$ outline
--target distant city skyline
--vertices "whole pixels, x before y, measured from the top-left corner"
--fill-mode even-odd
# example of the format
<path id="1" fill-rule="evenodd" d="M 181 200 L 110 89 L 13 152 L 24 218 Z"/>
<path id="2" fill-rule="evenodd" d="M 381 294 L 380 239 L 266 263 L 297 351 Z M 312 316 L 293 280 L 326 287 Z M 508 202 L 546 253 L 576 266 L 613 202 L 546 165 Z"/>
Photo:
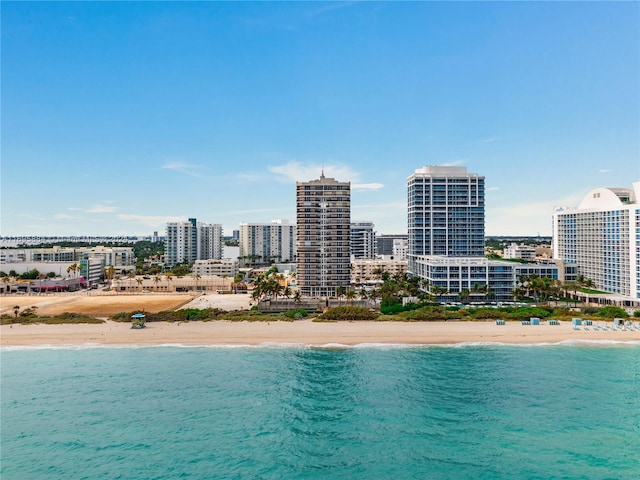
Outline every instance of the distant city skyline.
<path id="1" fill-rule="evenodd" d="M 486 236 L 550 236 L 554 206 L 575 207 L 592 188 L 631 186 L 640 176 L 640 3 L 630 2 L 3 2 L 1 20 L 2 58 L 2 94 L 1 235 L 137 235 L 164 234 L 166 223 L 194 218 L 222 226 L 227 237 L 243 222 L 259 223 L 296 218 L 296 182 L 307 182 L 324 175 L 351 184 L 351 220 L 373 222 L 378 234 L 401 234 L 407 231 L 406 179 L 418 168 L 431 165 L 462 166 L 486 178 Z"/>

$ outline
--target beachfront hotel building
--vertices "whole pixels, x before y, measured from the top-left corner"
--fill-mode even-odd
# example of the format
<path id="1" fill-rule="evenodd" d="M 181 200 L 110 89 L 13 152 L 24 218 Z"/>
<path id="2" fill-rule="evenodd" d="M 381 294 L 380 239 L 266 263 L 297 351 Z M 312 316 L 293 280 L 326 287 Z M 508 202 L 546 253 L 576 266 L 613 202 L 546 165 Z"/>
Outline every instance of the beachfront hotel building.
<path id="1" fill-rule="evenodd" d="M 265 266 L 273 263 L 288 262 L 294 262 L 296 258 L 296 226 L 283 219 L 279 219 L 268 223 L 241 223 L 239 227 L 239 255 L 242 265 L 249 266 Z"/>
<path id="2" fill-rule="evenodd" d="M 323 172 L 319 179 L 306 182 L 296 182 L 297 236 L 296 240 L 297 260 L 297 283 L 302 295 L 316 297 L 329 297 L 336 296 L 336 288 L 341 287 L 348 288 L 350 284 L 350 231 L 351 227 L 350 210 L 350 183 L 325 177 Z"/>
<path id="3" fill-rule="evenodd" d="M 592 282 L 594 289 L 618 295 L 622 298 L 618 303 L 631 305 L 636 304 L 640 296 L 640 182 L 634 182 L 631 188 L 595 188 L 587 194 L 578 207 L 557 207 L 553 214 L 553 258 L 569 266 L 574 264 L 578 275 Z"/>
<path id="4" fill-rule="evenodd" d="M 351 225 L 351 257 L 357 259 L 370 259 L 376 257 L 376 233 L 374 230 L 374 224 L 371 222 L 353 222 Z"/>
<path id="5" fill-rule="evenodd" d="M 520 277 L 534 275 L 558 280 L 560 276 L 558 266 L 551 262 L 525 264 L 496 260 L 488 260 L 484 255 L 485 215 L 485 198 L 484 177 L 468 172 L 465 167 L 428 166 L 416 170 L 407 180 L 408 202 L 408 272 L 425 280 L 431 293 L 439 292 L 438 296 L 441 301 L 454 300 L 464 292 L 470 293 L 471 299 L 481 302 L 489 300 L 502 301 L 513 300 L 513 293 Z"/>
<path id="6" fill-rule="evenodd" d="M 170 222 L 166 224 L 165 247 L 165 266 L 170 268 L 181 263 L 186 263 L 193 264 L 196 260 L 217 259 L 222 259 L 223 245 L 222 224 L 210 224 L 199 222 L 194 218 L 190 218 L 187 222 Z"/>

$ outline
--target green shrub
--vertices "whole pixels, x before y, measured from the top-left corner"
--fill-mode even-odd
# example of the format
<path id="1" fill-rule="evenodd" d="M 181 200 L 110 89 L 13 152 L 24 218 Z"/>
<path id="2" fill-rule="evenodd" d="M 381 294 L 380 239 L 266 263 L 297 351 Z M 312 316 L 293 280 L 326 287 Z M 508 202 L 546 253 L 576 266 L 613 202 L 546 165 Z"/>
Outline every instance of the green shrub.
<path id="1" fill-rule="evenodd" d="M 10 324 L 14 323 L 19 324 L 100 324 L 105 322 L 103 320 L 87 316 L 88 315 L 66 312 L 55 316 L 48 316 L 40 317 L 33 315 L 28 317 L 8 318 L 3 317 L 0 323 L 5 324 Z"/>
<path id="2" fill-rule="evenodd" d="M 552 312 L 552 316 L 555 317 L 571 317 L 575 316 L 575 312 L 568 308 L 564 307 L 559 307 L 561 308 L 555 308 Z"/>
<path id="3" fill-rule="evenodd" d="M 408 311 L 408 309 L 400 304 L 398 303 L 394 303 L 396 304 L 388 305 L 381 305 L 381 309 L 380 310 L 383 315 L 394 315 L 401 312 Z"/>
<path id="4" fill-rule="evenodd" d="M 426 306 L 435 306 L 439 305 L 429 302 L 420 302 L 416 303 L 409 303 L 405 305 L 398 303 L 393 304 L 385 306 L 381 306 L 381 313 L 385 315 L 395 315 L 399 313 L 404 312 L 416 310 L 422 308 Z"/>
<path id="5" fill-rule="evenodd" d="M 327 309 L 324 313 L 317 317 L 320 320 L 375 320 L 378 318 L 378 314 L 366 308 L 357 306 L 341 306 Z"/>
<path id="6" fill-rule="evenodd" d="M 109 317 L 110 320 L 118 322 L 124 322 L 131 321 L 131 314 L 127 312 L 120 312 L 116 314 Z"/>
<path id="7" fill-rule="evenodd" d="M 398 297 L 392 296 L 386 296 L 381 298 L 381 307 L 389 307 L 397 304 L 401 305 L 401 301 Z"/>
<path id="8" fill-rule="evenodd" d="M 623 308 L 612 306 L 605 306 L 599 310 L 595 315 L 599 317 L 610 318 L 627 318 L 628 316 L 627 312 Z"/>
<path id="9" fill-rule="evenodd" d="M 488 307 L 479 307 L 481 308 L 467 309 L 463 310 L 463 314 L 473 319 L 494 319 L 500 316 L 497 309 L 492 308 Z"/>
<path id="10" fill-rule="evenodd" d="M 427 321 L 431 320 L 434 321 L 460 318 L 458 311 L 451 311 L 440 306 L 427 306 L 415 310 L 398 314 L 401 317 L 407 320 L 416 321 Z"/>
<path id="11" fill-rule="evenodd" d="M 289 318 L 298 319 L 304 318 L 308 316 L 308 314 L 307 310 L 301 308 L 299 309 L 293 310 L 285 312 L 284 315 Z"/>
<path id="12" fill-rule="evenodd" d="M 552 309 L 543 307 L 519 307 L 511 309 L 507 309 L 508 311 L 502 316 L 506 316 L 511 319 L 518 320 L 526 320 L 532 317 L 543 318 L 549 318 L 552 314 Z"/>
<path id="13" fill-rule="evenodd" d="M 639 318 L 640 316 L 640 310 L 635 310 L 633 316 L 637 318 Z"/>

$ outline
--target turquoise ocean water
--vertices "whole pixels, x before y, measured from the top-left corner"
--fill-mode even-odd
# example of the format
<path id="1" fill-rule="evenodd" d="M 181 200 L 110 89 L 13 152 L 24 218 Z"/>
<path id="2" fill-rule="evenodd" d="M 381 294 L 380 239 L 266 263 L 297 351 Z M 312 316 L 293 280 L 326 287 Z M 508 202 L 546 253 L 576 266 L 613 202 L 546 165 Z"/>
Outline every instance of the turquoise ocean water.
<path id="1" fill-rule="evenodd" d="M 1 479 L 210 479 L 225 478 L 250 479 L 448 479 L 452 478 L 523 479 L 575 478 L 594 479 L 640 479 L 640 345 L 569 345 L 539 346 L 365 347 L 343 348 L 163 347 L 3 349 L 1 353 Z"/>

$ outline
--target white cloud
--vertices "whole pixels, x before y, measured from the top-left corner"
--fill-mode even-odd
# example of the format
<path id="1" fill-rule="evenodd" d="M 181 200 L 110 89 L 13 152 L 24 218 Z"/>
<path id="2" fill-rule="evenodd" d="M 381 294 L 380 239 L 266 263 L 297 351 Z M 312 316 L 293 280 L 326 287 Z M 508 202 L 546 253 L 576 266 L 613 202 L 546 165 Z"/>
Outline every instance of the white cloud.
<path id="1" fill-rule="evenodd" d="M 44 221 L 48 220 L 46 219 L 48 218 L 40 215 L 26 214 L 19 213 L 15 214 L 15 217 L 28 219 L 41 221 L 40 220 Z"/>
<path id="2" fill-rule="evenodd" d="M 116 211 L 118 207 L 100 204 L 97 204 L 85 210 L 84 211 L 88 213 L 112 213 Z"/>
<path id="3" fill-rule="evenodd" d="M 467 161 L 464 159 L 460 159 L 458 160 L 454 160 L 449 162 L 445 162 L 437 165 L 441 166 L 459 166 L 465 163 Z"/>
<path id="4" fill-rule="evenodd" d="M 72 207 L 69 208 L 70 211 L 75 211 L 89 213 L 113 213 L 119 209 L 115 206 L 103 204 L 97 204 L 88 208 Z M 104 203 L 112 203 L 108 201 Z"/>
<path id="5" fill-rule="evenodd" d="M 170 170 L 185 174 L 193 177 L 200 178 L 206 177 L 199 171 L 203 166 L 191 164 L 183 162 L 166 162 L 161 168 L 166 170 Z"/>
<path id="6" fill-rule="evenodd" d="M 55 214 L 53 218 L 57 219 L 68 220 L 72 219 L 76 219 L 79 217 L 74 217 L 74 216 L 62 213 L 60 214 Z"/>
<path id="7" fill-rule="evenodd" d="M 322 172 L 326 177 L 330 177 L 342 182 L 347 181 L 353 181 L 359 179 L 359 174 L 346 166 L 340 165 L 327 165 L 312 163 L 305 164 L 294 160 L 282 165 L 270 166 L 267 169 L 278 176 L 278 180 L 286 183 L 305 182 L 319 178 Z"/>
<path id="8" fill-rule="evenodd" d="M 612 171 L 611 169 L 603 169 L 599 170 L 599 173 L 608 173 Z"/>
<path id="9" fill-rule="evenodd" d="M 486 188 L 486 190 L 487 192 L 492 191 L 496 191 L 500 190 L 499 187 L 488 187 L 490 188 Z"/>

